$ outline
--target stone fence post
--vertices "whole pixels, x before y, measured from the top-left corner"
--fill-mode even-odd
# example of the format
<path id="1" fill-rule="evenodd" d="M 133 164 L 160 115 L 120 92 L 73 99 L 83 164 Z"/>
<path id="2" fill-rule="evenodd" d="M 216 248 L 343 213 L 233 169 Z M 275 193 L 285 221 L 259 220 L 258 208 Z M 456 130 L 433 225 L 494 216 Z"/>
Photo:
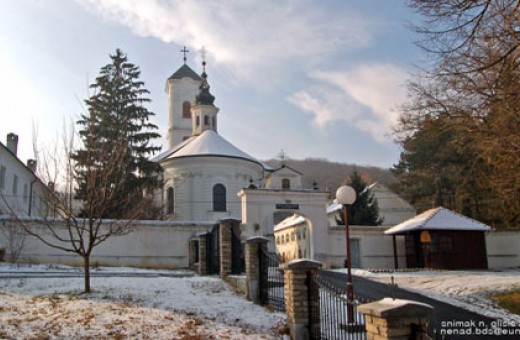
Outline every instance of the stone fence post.
<path id="1" fill-rule="evenodd" d="M 311 312 L 309 304 L 319 299 L 319 293 L 317 289 L 312 291 L 310 297 L 308 291 L 307 278 L 317 273 L 322 266 L 322 262 L 304 259 L 299 259 L 286 263 L 284 267 L 284 278 L 285 302 L 288 325 L 292 339 L 310 339 L 310 335 L 309 331 L 310 327 Z M 314 308 L 319 308 L 319 303 L 313 303 Z M 312 313 L 319 315 L 319 309 Z M 313 327 L 320 326 L 317 324 L 313 324 Z"/>
<path id="2" fill-rule="evenodd" d="M 206 255 L 207 247 L 207 237 L 208 233 L 198 234 L 199 242 L 199 263 L 198 274 L 202 276 L 207 274 L 207 253 Z"/>
<path id="3" fill-rule="evenodd" d="M 433 311 L 433 307 L 429 305 L 413 301 L 387 298 L 384 299 L 370 303 L 358 306 L 358 312 L 365 314 L 366 322 L 367 339 L 388 339 L 403 340 L 412 338 L 417 339 L 424 339 L 421 335 L 417 333 L 417 329 L 427 330 L 429 317 Z"/>
<path id="4" fill-rule="evenodd" d="M 219 234 L 220 248 L 220 277 L 225 280 L 229 274 L 230 275 L 232 271 L 232 229 L 233 225 L 228 221 L 220 221 L 220 230 Z"/>
<path id="5" fill-rule="evenodd" d="M 265 279 L 267 282 L 267 273 L 260 273 L 259 255 L 262 250 L 267 251 L 269 239 L 261 236 L 256 236 L 247 239 L 245 243 L 245 254 L 246 276 L 246 295 L 247 299 L 259 304 L 259 294 L 260 280 Z"/>

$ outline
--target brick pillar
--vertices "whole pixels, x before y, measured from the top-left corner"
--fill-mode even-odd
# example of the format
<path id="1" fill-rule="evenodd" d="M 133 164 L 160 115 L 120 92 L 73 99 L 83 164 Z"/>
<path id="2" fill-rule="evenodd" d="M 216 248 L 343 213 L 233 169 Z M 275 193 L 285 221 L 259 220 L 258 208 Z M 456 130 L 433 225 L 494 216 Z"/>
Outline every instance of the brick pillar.
<path id="1" fill-rule="evenodd" d="M 220 231 L 219 235 L 220 241 L 220 275 L 222 279 L 224 279 L 231 274 L 232 268 L 232 230 L 233 224 L 228 221 L 222 221 L 220 224 Z"/>
<path id="2" fill-rule="evenodd" d="M 198 248 L 199 254 L 199 266 L 198 271 L 199 275 L 207 275 L 207 264 L 206 259 L 207 259 L 206 255 L 207 243 L 207 233 L 205 233 L 199 235 L 199 250 Z"/>
<path id="3" fill-rule="evenodd" d="M 266 273 L 261 276 L 259 264 L 259 253 L 261 249 L 267 250 L 269 239 L 261 236 L 256 236 L 247 239 L 245 245 L 245 254 L 246 276 L 246 295 L 247 299 L 257 303 L 259 302 L 259 291 L 260 279 L 264 279 L 267 281 Z"/>
<path id="4" fill-rule="evenodd" d="M 310 339 L 309 328 L 309 323 L 310 315 L 308 289 L 306 281 L 308 276 L 316 274 L 322 266 L 321 262 L 310 260 L 294 260 L 285 264 L 284 271 L 285 302 L 288 325 L 292 339 Z M 309 300 L 314 301 L 320 296 L 311 296 Z M 313 290 L 314 295 L 318 295 L 318 290 Z M 313 305 L 319 306 L 319 303 Z"/>
<path id="5" fill-rule="evenodd" d="M 366 321 L 367 339 L 388 339 L 403 340 L 412 338 L 417 339 L 423 339 L 417 330 L 419 326 L 422 330 L 426 330 L 428 326 L 429 317 L 433 310 L 432 306 L 414 301 L 385 298 L 384 299 L 370 303 L 358 306 L 358 312 L 365 314 Z"/>

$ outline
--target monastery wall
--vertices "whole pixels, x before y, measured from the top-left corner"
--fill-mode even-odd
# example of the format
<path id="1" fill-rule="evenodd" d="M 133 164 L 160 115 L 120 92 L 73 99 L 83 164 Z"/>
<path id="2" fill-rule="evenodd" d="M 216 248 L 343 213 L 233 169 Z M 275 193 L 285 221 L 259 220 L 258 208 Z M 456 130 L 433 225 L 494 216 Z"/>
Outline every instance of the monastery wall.
<path id="1" fill-rule="evenodd" d="M 126 266 L 146 268 L 161 268 L 165 269 L 188 268 L 189 264 L 189 240 L 204 232 L 211 230 L 213 224 L 187 223 L 182 223 L 170 221 L 135 221 L 131 226 L 132 232 L 123 236 L 115 236 L 108 239 L 95 248 L 91 257 L 91 266 Z M 33 237 L 28 237 L 19 262 L 36 263 L 55 263 L 78 266 L 83 266 L 82 258 L 74 253 L 62 251 L 48 246 Z M 45 233 L 45 226 L 34 226 Z M 1 243 L 0 239 L 0 247 L 5 246 Z"/>
<path id="2" fill-rule="evenodd" d="M 488 262 L 488 267 L 491 269 L 514 268 L 520 268 L 520 231 L 493 231 L 486 234 L 486 243 Z"/>

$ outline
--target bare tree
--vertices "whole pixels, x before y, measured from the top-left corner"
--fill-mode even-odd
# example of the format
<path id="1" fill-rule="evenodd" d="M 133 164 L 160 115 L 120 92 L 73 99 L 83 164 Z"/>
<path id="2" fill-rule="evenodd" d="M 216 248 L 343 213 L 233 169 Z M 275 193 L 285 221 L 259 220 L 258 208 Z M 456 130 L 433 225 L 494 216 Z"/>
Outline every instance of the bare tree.
<path id="1" fill-rule="evenodd" d="M 6 247 L 6 255 L 7 261 L 13 264 L 17 262 L 24 248 L 27 237 L 27 234 L 24 229 L 19 227 L 16 223 L 8 220 L 2 220 L 0 223 L 0 237 L 4 240 Z"/>
<path id="2" fill-rule="evenodd" d="M 480 194 L 485 194 L 489 213 L 500 211 L 500 226 L 517 227 L 520 221 L 520 174 L 517 170 L 520 166 L 520 76 L 519 48 L 520 44 L 520 0 L 447 0 L 429 1 L 411 0 L 408 4 L 424 17 L 423 24 L 414 28 L 424 38 L 418 43 L 435 61 L 432 67 L 419 73 L 416 80 L 410 84 L 410 102 L 403 107 L 397 136 L 403 147 L 431 121 L 442 121 L 442 130 L 429 132 L 434 136 L 440 136 L 448 130 L 454 132 L 453 146 L 470 150 L 475 156 L 472 160 L 474 165 L 460 164 L 459 169 L 463 176 L 476 178 L 482 183 Z M 468 140 L 472 141 L 470 147 L 463 144 Z M 462 184 L 463 177 L 455 181 Z"/>

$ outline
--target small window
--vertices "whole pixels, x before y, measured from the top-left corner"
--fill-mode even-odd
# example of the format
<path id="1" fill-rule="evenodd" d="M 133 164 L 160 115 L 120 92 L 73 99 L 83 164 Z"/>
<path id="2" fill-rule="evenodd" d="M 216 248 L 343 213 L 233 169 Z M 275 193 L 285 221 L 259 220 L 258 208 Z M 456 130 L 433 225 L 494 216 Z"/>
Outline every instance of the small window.
<path id="1" fill-rule="evenodd" d="M 295 241 L 295 234 L 293 231 L 291 234 L 291 241 Z"/>
<path id="2" fill-rule="evenodd" d="M 0 166 L 0 189 L 4 189 L 5 187 L 5 186 L 6 168 L 4 166 Z"/>
<path id="3" fill-rule="evenodd" d="M 204 118 L 204 124 L 205 126 L 209 126 L 209 116 L 205 115 Z"/>
<path id="4" fill-rule="evenodd" d="M 17 195 L 18 191 L 18 177 L 19 176 L 15 175 L 13 177 L 13 184 L 12 191 L 13 195 Z"/>
<path id="5" fill-rule="evenodd" d="M 300 240 L 301 240 L 301 232 L 297 232 L 297 239 Z"/>
<path id="6" fill-rule="evenodd" d="M 200 118 L 198 115 L 196 118 L 196 125 L 197 127 L 200 126 Z"/>
<path id="7" fill-rule="evenodd" d="M 174 189 L 171 187 L 167 189 L 167 214 L 173 214 L 174 212 Z"/>
<path id="8" fill-rule="evenodd" d="M 227 207 L 226 206 L 226 189 L 224 185 L 219 183 L 220 184 L 216 184 L 213 188 L 213 211 L 226 211 Z"/>
<path id="9" fill-rule="evenodd" d="M 23 201 L 26 202 L 28 201 L 28 196 L 29 188 L 27 183 L 24 184 L 23 197 Z"/>
<path id="10" fill-rule="evenodd" d="M 286 178 L 283 178 L 282 181 L 282 189 L 287 190 L 291 189 L 290 188 L 290 179 Z"/>
<path id="11" fill-rule="evenodd" d="M 191 118 L 191 105 L 189 101 L 184 101 L 182 105 L 183 110 L 182 115 L 183 118 Z"/>
<path id="12" fill-rule="evenodd" d="M 215 131 L 216 129 L 216 121 L 215 117 L 212 117 L 212 126 Z"/>

